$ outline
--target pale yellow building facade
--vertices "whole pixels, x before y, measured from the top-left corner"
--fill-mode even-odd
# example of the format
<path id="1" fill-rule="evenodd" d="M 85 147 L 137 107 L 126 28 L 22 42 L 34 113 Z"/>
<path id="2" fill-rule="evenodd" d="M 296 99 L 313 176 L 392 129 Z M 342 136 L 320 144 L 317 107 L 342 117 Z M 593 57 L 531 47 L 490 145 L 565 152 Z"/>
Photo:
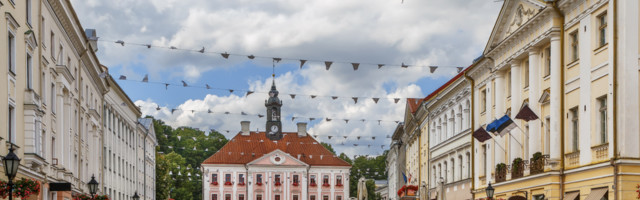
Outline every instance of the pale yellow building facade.
<path id="1" fill-rule="evenodd" d="M 476 128 L 484 128 L 498 118 L 508 115 L 518 127 L 502 137 L 491 134 L 494 138 L 483 142 L 474 139 L 474 199 L 486 199 L 485 189 L 490 182 L 495 189 L 494 199 L 507 199 L 517 196 L 535 199 L 634 199 L 638 196 L 635 186 L 640 183 L 640 145 L 639 126 L 640 122 L 638 90 L 639 66 L 638 41 L 639 1 L 609 0 L 505 0 L 483 56 L 467 73 L 474 81 L 474 124 Z M 514 118 L 524 106 L 528 107 L 540 118 L 529 122 Z"/>

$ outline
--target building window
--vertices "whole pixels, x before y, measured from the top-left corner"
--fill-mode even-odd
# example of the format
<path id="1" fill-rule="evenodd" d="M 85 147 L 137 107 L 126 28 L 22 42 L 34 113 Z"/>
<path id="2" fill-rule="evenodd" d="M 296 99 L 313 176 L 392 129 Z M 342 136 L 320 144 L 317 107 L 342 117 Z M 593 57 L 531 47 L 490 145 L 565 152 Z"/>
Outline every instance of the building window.
<path id="1" fill-rule="evenodd" d="M 577 30 L 570 34 L 571 50 L 571 61 L 577 61 L 579 58 L 579 39 L 578 30 Z"/>
<path id="2" fill-rule="evenodd" d="M 507 98 L 511 97 L 512 94 L 511 89 L 511 85 L 513 84 L 512 81 L 511 71 L 507 71 L 509 72 L 506 72 L 506 88 Z"/>
<path id="3" fill-rule="evenodd" d="M 524 88 L 530 87 L 529 86 L 530 79 L 529 77 L 530 73 L 529 60 L 526 60 L 524 64 Z"/>
<path id="4" fill-rule="evenodd" d="M 51 109 L 53 114 L 57 113 L 56 112 L 56 88 L 55 83 L 52 83 L 51 86 Z"/>
<path id="5" fill-rule="evenodd" d="M 470 175 L 471 177 L 471 163 L 470 165 L 471 159 L 470 154 L 471 153 L 467 152 L 466 157 L 466 165 L 467 173 L 466 177 L 471 178 Z M 485 162 L 486 164 L 486 159 Z"/>
<path id="6" fill-rule="evenodd" d="M 336 200 L 342 200 L 342 196 L 338 195 L 337 197 L 336 195 Z"/>
<path id="7" fill-rule="evenodd" d="M 280 195 L 278 194 L 276 194 L 274 200 L 280 200 Z"/>
<path id="8" fill-rule="evenodd" d="M 323 200 L 329 200 L 329 196 L 328 195 L 324 195 L 323 198 Z"/>
<path id="9" fill-rule="evenodd" d="M 298 184 L 299 184 L 299 176 L 297 175 L 293 175 L 293 183 Z"/>
<path id="10" fill-rule="evenodd" d="M 312 200 L 316 200 L 316 196 L 314 195 L 310 195 L 310 198 L 308 199 Z"/>
<path id="11" fill-rule="evenodd" d="M 293 200 L 299 200 L 298 195 L 293 195 Z"/>
<path id="12" fill-rule="evenodd" d="M 486 89 L 482 89 L 481 92 L 481 112 L 486 112 L 487 108 L 487 91 Z"/>
<path id="13" fill-rule="evenodd" d="M 549 155 L 550 153 L 550 117 L 546 117 L 545 122 L 543 125 L 545 130 L 545 141 L 544 139 L 545 145 L 545 154 Z"/>
<path id="14" fill-rule="evenodd" d="M 231 200 L 231 194 L 225 194 L 225 200 Z"/>
<path id="15" fill-rule="evenodd" d="M 230 184 L 231 180 L 231 174 L 225 174 L 225 183 L 229 182 Z"/>
<path id="16" fill-rule="evenodd" d="M 329 176 L 328 175 L 324 175 L 323 178 L 323 185 L 328 185 L 329 183 Z"/>
<path id="17" fill-rule="evenodd" d="M 41 74 L 40 81 L 40 94 L 43 99 L 42 101 L 46 106 L 46 88 L 45 90 L 46 86 L 45 81 L 46 76 L 44 72 Z"/>
<path id="18" fill-rule="evenodd" d="M 463 159 L 462 155 L 459 155 L 458 158 L 459 176 L 459 180 L 463 179 Z"/>
<path id="19" fill-rule="evenodd" d="M 485 168 L 486 170 L 487 164 L 487 150 L 488 152 L 487 145 L 485 144 L 483 145 L 482 146 L 482 150 L 483 156 L 482 154 L 483 161 L 482 159 L 483 163 L 483 164 L 481 168 L 482 169 L 480 174 L 485 175 L 486 171 Z"/>
<path id="20" fill-rule="evenodd" d="M 336 185 L 342 185 L 342 177 L 343 176 L 340 175 L 336 176 Z"/>
<path id="21" fill-rule="evenodd" d="M 26 71 L 27 85 L 27 89 L 32 90 L 33 88 L 32 81 L 33 83 L 32 70 L 32 56 L 29 54 L 27 54 L 26 65 Z"/>
<path id="22" fill-rule="evenodd" d="M 9 142 L 13 144 L 15 144 L 15 135 L 16 130 L 15 122 L 16 124 L 15 113 L 15 109 L 13 106 L 9 106 L 8 119 L 8 134 Z"/>
<path id="23" fill-rule="evenodd" d="M 52 31 L 50 35 L 50 45 L 51 49 L 50 50 L 52 59 L 55 61 L 56 58 L 55 53 L 55 33 Z"/>
<path id="24" fill-rule="evenodd" d="M 572 148 L 573 152 L 577 152 L 579 149 L 579 118 L 578 107 L 577 107 L 570 109 L 571 116 L 572 138 Z"/>
<path id="25" fill-rule="evenodd" d="M 256 177 L 256 182 L 260 183 L 264 182 L 262 180 L 262 174 L 257 174 Z"/>
<path id="26" fill-rule="evenodd" d="M 238 200 L 244 200 L 244 194 L 239 194 L 238 196 Z"/>
<path id="27" fill-rule="evenodd" d="M 551 55 L 551 51 L 550 47 L 546 47 L 544 51 L 543 57 L 545 61 L 545 65 L 544 72 L 545 77 L 550 75 L 551 65 L 551 61 L 550 57 Z"/>
<path id="28" fill-rule="evenodd" d="M 15 65 L 16 59 L 15 55 L 16 57 L 15 36 L 10 32 L 8 32 L 8 56 L 8 62 L 9 70 L 11 74 L 15 75 L 16 67 Z"/>
<path id="29" fill-rule="evenodd" d="M 280 175 L 278 174 L 275 175 L 275 181 L 274 179 L 275 183 L 281 183 L 280 179 Z"/>
<path id="30" fill-rule="evenodd" d="M 244 184 L 245 182 L 244 174 L 239 174 L 238 178 L 239 184 Z"/>
<path id="31" fill-rule="evenodd" d="M 212 200 L 217 200 L 217 194 L 212 194 Z"/>
<path id="32" fill-rule="evenodd" d="M 316 184 L 316 176 L 314 175 L 310 175 L 310 183 L 312 184 Z"/>
<path id="33" fill-rule="evenodd" d="M 256 200 L 262 200 L 262 194 L 257 194 L 256 196 Z"/>
<path id="34" fill-rule="evenodd" d="M 600 134 L 600 138 L 601 144 L 605 144 L 608 140 L 607 135 L 607 125 L 607 99 L 606 94 L 605 96 L 598 98 L 599 110 L 599 116 Z"/>
<path id="35" fill-rule="evenodd" d="M 597 16 L 598 30 L 598 37 L 599 43 L 598 41 L 599 47 L 601 47 L 607 44 L 607 40 L 606 36 L 607 32 L 607 14 L 606 12 Z"/>

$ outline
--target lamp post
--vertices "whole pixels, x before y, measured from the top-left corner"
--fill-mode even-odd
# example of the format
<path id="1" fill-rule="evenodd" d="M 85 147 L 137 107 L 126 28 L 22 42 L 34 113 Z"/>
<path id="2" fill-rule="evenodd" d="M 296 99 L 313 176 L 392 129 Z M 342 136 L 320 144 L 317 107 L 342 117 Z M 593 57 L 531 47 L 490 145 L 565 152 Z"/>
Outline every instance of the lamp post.
<path id="1" fill-rule="evenodd" d="M 490 182 L 489 181 L 488 187 L 485 189 L 486 193 L 488 199 L 493 199 L 493 197 L 495 189 L 492 187 Z"/>
<path id="2" fill-rule="evenodd" d="M 9 194 L 9 200 L 13 199 L 12 195 L 13 187 L 13 181 L 12 181 L 15 177 L 17 173 L 19 165 L 20 160 L 22 160 L 12 151 L 14 150 L 13 146 L 9 149 L 9 153 L 4 157 L 3 162 L 4 166 L 5 174 L 8 178 Z"/>
<path id="3" fill-rule="evenodd" d="M 91 198 L 94 199 L 95 195 L 97 192 L 99 183 L 95 180 L 95 176 L 93 174 L 92 177 L 88 184 L 90 195 L 91 193 Z"/>
<path id="4" fill-rule="evenodd" d="M 132 199 L 135 200 L 139 200 L 140 198 L 137 192 L 138 191 L 136 191 L 133 196 Z"/>

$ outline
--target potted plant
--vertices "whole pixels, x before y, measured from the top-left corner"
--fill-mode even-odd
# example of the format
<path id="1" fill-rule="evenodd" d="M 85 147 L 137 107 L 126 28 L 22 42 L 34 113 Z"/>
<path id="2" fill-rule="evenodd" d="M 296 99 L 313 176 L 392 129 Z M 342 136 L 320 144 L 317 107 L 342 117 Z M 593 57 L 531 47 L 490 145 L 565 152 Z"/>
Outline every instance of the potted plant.
<path id="1" fill-rule="evenodd" d="M 496 183 L 502 182 L 506 180 L 506 172 L 507 172 L 506 168 L 506 164 L 502 163 L 500 163 L 496 165 L 496 169 L 495 180 Z"/>
<path id="2" fill-rule="evenodd" d="M 309 186 L 314 187 L 318 186 L 317 185 L 315 182 L 311 182 L 309 185 Z"/>
<path id="3" fill-rule="evenodd" d="M 22 178 L 14 182 L 14 196 L 24 199 L 28 198 L 31 195 L 38 195 L 40 191 L 40 182 L 32 179 L 28 179 Z"/>
<path id="4" fill-rule="evenodd" d="M 281 182 L 277 181 L 275 182 L 275 186 L 281 186 Z"/>
<path id="5" fill-rule="evenodd" d="M 108 195 L 95 195 L 94 200 L 109 200 L 109 199 Z"/>
<path id="6" fill-rule="evenodd" d="M 321 186 L 325 187 L 329 187 L 330 186 L 329 183 L 323 183 L 323 185 Z"/>
<path id="7" fill-rule="evenodd" d="M 537 152 L 533 154 L 533 156 L 530 161 L 530 175 L 538 174 L 543 172 L 544 170 L 544 158 L 541 152 Z"/>
<path id="8" fill-rule="evenodd" d="M 523 177 L 524 171 L 524 163 L 522 159 L 523 158 L 515 158 L 512 163 L 511 174 L 511 178 L 513 179 Z"/>
<path id="9" fill-rule="evenodd" d="M 239 186 L 244 186 L 246 184 L 243 182 L 238 183 Z"/>
<path id="10" fill-rule="evenodd" d="M 256 185 L 261 186 L 262 186 L 263 183 L 261 182 L 257 182 Z"/>
<path id="11" fill-rule="evenodd" d="M 299 183 L 297 182 L 293 182 L 293 184 L 291 185 L 295 186 L 299 186 Z"/>
<path id="12" fill-rule="evenodd" d="M 232 184 L 232 183 L 227 181 L 227 182 L 224 183 L 225 186 L 231 186 Z"/>
<path id="13" fill-rule="evenodd" d="M 217 181 L 213 181 L 212 184 L 214 185 L 218 185 L 219 183 Z"/>

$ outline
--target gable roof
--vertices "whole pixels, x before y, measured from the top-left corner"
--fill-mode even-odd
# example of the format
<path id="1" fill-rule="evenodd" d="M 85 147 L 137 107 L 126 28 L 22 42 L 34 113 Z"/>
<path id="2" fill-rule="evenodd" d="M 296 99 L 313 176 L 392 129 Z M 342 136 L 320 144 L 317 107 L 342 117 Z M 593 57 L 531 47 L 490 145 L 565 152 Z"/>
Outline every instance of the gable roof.
<path id="1" fill-rule="evenodd" d="M 485 55 L 492 49 L 504 40 L 509 35 L 506 35 L 510 25 L 508 21 L 512 20 L 512 16 L 517 8 L 516 6 L 526 2 L 530 5 L 539 9 L 546 7 L 545 3 L 539 0 L 505 0 L 502 6 L 499 14 L 494 25 L 488 41 L 485 47 L 484 53 Z M 534 10 L 533 16 L 541 12 Z M 527 22 L 523 22 L 523 24 Z"/>
<path id="2" fill-rule="evenodd" d="M 407 98 L 407 106 L 411 113 L 414 114 L 418 109 L 420 105 L 423 101 L 425 99 L 419 98 Z"/>
<path id="3" fill-rule="evenodd" d="M 328 150 L 321 144 L 314 139 L 309 134 L 303 137 L 299 137 L 297 132 L 283 132 L 283 138 L 276 142 L 268 139 L 265 132 L 252 132 L 247 136 L 243 135 L 239 133 L 235 136 L 217 152 L 205 160 L 202 164 L 246 164 L 252 161 L 272 152 L 277 149 L 287 153 L 294 157 L 300 154 L 301 156 L 299 160 L 311 166 L 345 166 L 350 167 L 351 165 Z"/>

